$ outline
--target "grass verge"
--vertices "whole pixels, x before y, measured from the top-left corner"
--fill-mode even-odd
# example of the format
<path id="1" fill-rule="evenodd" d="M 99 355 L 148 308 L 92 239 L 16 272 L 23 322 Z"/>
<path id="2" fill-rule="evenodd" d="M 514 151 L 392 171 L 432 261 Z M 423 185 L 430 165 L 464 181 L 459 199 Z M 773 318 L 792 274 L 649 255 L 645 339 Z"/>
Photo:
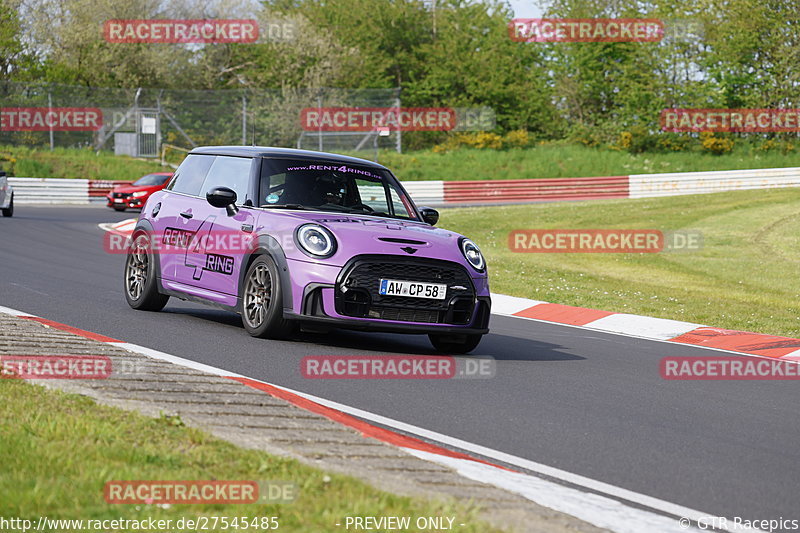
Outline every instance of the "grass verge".
<path id="1" fill-rule="evenodd" d="M 26 518 L 36 524 L 39 516 L 61 519 L 172 519 L 174 525 L 182 517 L 216 516 L 279 517 L 279 531 L 327 532 L 342 531 L 335 524 L 348 516 L 412 516 L 412 522 L 416 516 L 456 516 L 456 523 L 466 523 L 457 531 L 470 532 L 499 531 L 475 520 L 473 510 L 432 501 L 412 499 L 382 492 L 352 478 L 323 472 L 289 459 L 276 457 L 262 452 L 242 449 L 166 418 L 154 419 L 135 413 L 99 405 L 85 397 L 52 391 L 17 380 L 0 380 L 0 448 L 4 453 L 4 466 L 0 481 L 0 516 Z M 294 502 L 280 505 L 112 505 L 104 502 L 103 485 L 110 480 L 223 480 L 292 481 L 299 487 L 299 496 Z"/>
<path id="2" fill-rule="evenodd" d="M 563 304 L 688 321 L 720 327 L 800 338 L 800 193 L 800 189 L 787 188 L 637 200 L 618 200 L 443 210 L 440 225 L 467 235 L 481 246 L 489 263 L 491 286 L 495 292 Z M 703 248 L 697 252 L 624 254 L 582 253 L 516 253 L 509 250 L 507 239 L 511 229 L 571 229 L 603 228 L 676 230 L 693 229 L 703 233 Z"/>
<path id="3" fill-rule="evenodd" d="M 88 149 L 77 149 L 57 148 L 53 151 L 15 146 L 0 146 L 0 169 L 8 171 L 10 175 L 37 178 L 72 178 L 106 180 L 133 180 L 152 172 L 172 171 L 170 167 L 162 167 L 159 163 L 141 160 L 125 156 L 116 156 L 110 152 L 100 152 L 100 154 Z M 8 161 L 9 156 L 14 161 Z"/>

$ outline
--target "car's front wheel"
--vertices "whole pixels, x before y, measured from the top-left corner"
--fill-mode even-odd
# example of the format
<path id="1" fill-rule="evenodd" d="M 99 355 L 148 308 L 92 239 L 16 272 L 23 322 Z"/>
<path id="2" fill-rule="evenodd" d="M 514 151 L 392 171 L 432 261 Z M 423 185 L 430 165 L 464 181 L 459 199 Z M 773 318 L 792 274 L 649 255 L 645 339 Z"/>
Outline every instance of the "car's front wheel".
<path id="1" fill-rule="evenodd" d="M 478 334 L 465 334 L 461 335 L 441 334 L 429 334 L 429 339 L 436 350 L 440 352 L 454 354 L 465 354 L 475 349 L 481 341 L 482 335 Z"/>
<path id="2" fill-rule="evenodd" d="M 9 206 L 6 208 L 2 209 L 2 215 L 5 217 L 12 217 L 14 212 L 14 199 L 13 192 L 10 198 Z"/>
<path id="3" fill-rule="evenodd" d="M 277 266 L 272 258 L 267 255 L 260 255 L 252 262 L 245 275 L 242 291 L 242 319 L 244 327 L 251 336 L 262 338 L 280 339 L 290 336 L 294 328 L 291 323 L 283 318 L 283 290 Z"/>
<path id="4" fill-rule="evenodd" d="M 126 259 L 125 270 L 124 291 L 126 300 L 131 307 L 138 310 L 157 311 L 161 310 L 169 300 L 169 296 L 158 293 L 156 278 L 156 266 L 152 253 L 148 236 L 144 233 L 139 233 L 134 236 Z"/>
<path id="5" fill-rule="evenodd" d="M 120 212 L 124 212 L 126 209 L 126 207 L 114 206 L 112 206 L 114 210 Z"/>

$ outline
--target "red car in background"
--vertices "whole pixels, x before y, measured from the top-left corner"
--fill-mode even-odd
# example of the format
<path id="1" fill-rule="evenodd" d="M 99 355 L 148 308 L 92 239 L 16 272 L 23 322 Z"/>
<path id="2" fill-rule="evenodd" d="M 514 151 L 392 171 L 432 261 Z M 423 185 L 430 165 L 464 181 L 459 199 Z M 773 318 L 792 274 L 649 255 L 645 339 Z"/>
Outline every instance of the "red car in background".
<path id="1" fill-rule="evenodd" d="M 146 175 L 129 185 L 121 185 L 114 188 L 112 192 L 107 195 L 107 206 L 119 211 L 123 211 L 128 208 L 139 208 L 143 207 L 150 195 L 165 188 L 174 174 L 170 172 L 164 172 L 162 173 L 153 173 Z"/>

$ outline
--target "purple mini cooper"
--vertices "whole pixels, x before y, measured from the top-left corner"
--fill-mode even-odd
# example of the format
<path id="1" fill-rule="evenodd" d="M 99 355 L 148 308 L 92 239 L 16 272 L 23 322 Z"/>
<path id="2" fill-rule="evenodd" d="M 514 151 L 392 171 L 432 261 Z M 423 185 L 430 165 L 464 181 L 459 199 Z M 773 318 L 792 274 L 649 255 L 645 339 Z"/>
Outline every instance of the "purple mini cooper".
<path id="1" fill-rule="evenodd" d="M 162 310 L 170 296 L 216 306 L 241 314 L 246 331 L 255 337 L 284 338 L 296 330 L 321 331 L 338 328 L 404 333 L 427 334 L 437 351 L 462 354 L 473 350 L 488 331 L 491 304 L 485 260 L 476 244 L 459 234 L 434 227 L 439 217 L 437 210 L 416 207 L 393 174 L 383 166 L 365 160 L 320 152 L 258 147 L 206 147 L 193 150 L 179 167 L 167 188 L 150 196 L 134 230 L 125 268 L 125 296 L 131 308 L 147 310 Z"/>

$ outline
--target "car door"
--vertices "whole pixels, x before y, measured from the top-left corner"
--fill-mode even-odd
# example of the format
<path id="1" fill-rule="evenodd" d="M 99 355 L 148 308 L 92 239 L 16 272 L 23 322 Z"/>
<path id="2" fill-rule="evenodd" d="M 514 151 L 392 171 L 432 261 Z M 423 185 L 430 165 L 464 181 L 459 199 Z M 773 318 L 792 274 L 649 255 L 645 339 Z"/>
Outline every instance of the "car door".
<path id="1" fill-rule="evenodd" d="M 156 234 L 160 240 L 159 255 L 162 279 L 175 280 L 177 262 L 183 260 L 183 251 L 194 229 L 193 219 L 199 194 L 209 169 L 215 160 L 215 156 L 202 154 L 189 154 L 176 171 L 175 176 L 158 201 L 150 202 L 147 206 Z"/>
<path id="2" fill-rule="evenodd" d="M 247 251 L 247 246 L 255 221 L 255 212 L 247 204 L 251 205 L 254 197 L 251 191 L 257 160 L 244 157 L 216 156 L 207 174 L 199 194 L 190 207 L 192 218 L 184 226 L 194 231 L 194 239 L 184 256 L 176 258 L 176 282 L 230 296 L 237 296 L 238 275 Z M 227 187 L 237 193 L 237 208 L 235 214 L 229 214 L 225 208 L 215 208 L 205 200 L 206 193 L 217 187 Z"/>

